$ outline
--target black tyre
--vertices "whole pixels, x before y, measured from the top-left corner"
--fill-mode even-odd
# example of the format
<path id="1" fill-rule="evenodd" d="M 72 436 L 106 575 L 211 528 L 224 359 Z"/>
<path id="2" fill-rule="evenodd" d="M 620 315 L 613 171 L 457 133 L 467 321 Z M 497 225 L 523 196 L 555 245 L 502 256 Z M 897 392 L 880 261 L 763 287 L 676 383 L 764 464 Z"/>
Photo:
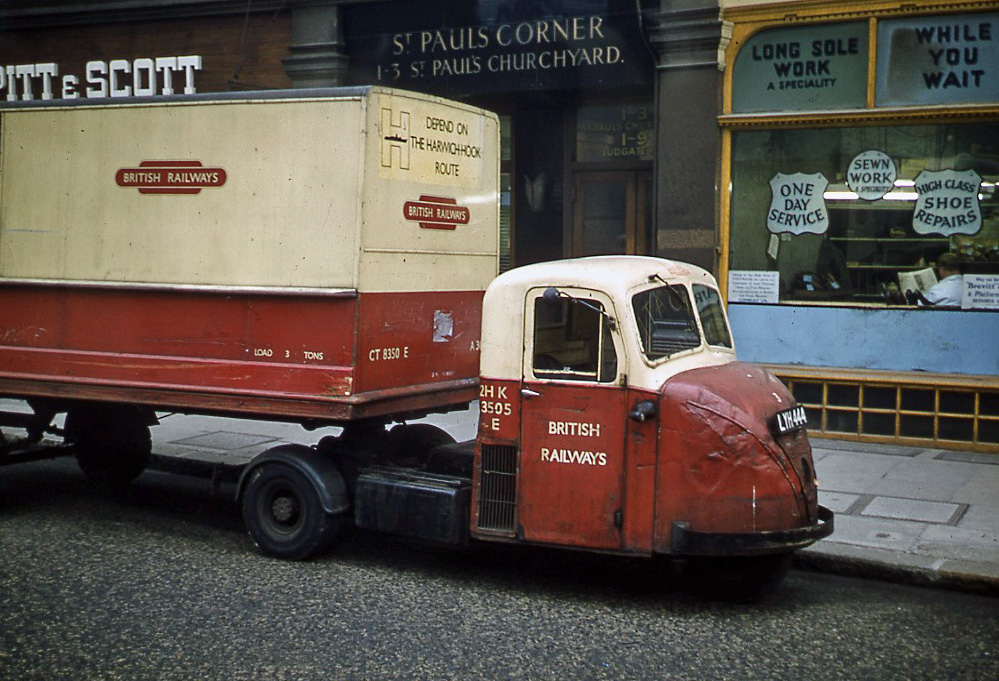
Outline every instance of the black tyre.
<path id="1" fill-rule="evenodd" d="M 323 510 L 318 493 L 314 486 L 302 473 L 291 466 L 280 463 L 264 463 L 251 472 L 242 499 L 242 512 L 248 533 L 260 550 L 265 554 L 289 560 L 304 560 L 328 549 L 341 533 L 342 516 L 328 514 Z"/>
<path id="2" fill-rule="evenodd" d="M 781 553 L 755 556 L 721 557 L 703 557 L 693 558 L 688 561 L 684 572 L 687 583 L 692 590 L 702 596 L 711 599 L 738 602 L 752 601 L 762 597 L 776 589 L 783 580 L 790 568 L 792 561 L 792 553 Z"/>
<path id="3" fill-rule="evenodd" d="M 142 473 L 150 463 L 152 446 L 149 426 L 143 413 L 137 410 L 111 407 L 103 408 L 78 408 L 67 413 L 65 428 L 67 440 L 73 443 L 78 464 L 87 478 L 101 485 L 116 489 L 124 488 Z"/>
<path id="4" fill-rule="evenodd" d="M 455 443 L 455 439 L 444 430 L 431 424 L 419 423 L 417 424 L 403 424 L 393 427 L 389 433 L 391 457 L 392 461 L 405 465 L 416 466 L 425 464 L 432 449 L 438 446 Z"/>

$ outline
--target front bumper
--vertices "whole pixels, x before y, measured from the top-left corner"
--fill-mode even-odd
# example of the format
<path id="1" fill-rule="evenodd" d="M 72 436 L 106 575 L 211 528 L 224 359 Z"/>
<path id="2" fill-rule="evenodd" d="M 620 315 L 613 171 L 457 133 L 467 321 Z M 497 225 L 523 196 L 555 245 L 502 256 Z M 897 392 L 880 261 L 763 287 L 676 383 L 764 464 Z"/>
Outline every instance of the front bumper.
<path id="1" fill-rule="evenodd" d="M 742 555 L 753 555 L 786 552 L 804 548 L 831 534 L 834 528 L 834 513 L 829 509 L 819 505 L 818 520 L 814 525 L 786 530 L 736 533 L 702 532 L 689 529 L 689 522 L 675 521 L 672 526 L 671 545 L 671 553 L 682 555 L 715 555 L 719 556 Z"/>

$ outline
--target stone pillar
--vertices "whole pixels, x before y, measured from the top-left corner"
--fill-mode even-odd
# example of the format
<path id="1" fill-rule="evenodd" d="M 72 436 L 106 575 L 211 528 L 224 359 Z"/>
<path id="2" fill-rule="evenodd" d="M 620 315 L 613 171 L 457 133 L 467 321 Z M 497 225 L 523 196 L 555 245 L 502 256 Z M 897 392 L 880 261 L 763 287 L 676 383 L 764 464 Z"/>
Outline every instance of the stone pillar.
<path id="1" fill-rule="evenodd" d="M 658 26 L 649 29 L 650 43 L 657 56 L 656 73 L 658 127 L 656 170 L 656 254 L 691 262 L 717 274 L 718 253 L 718 182 L 720 174 L 720 133 L 716 118 L 721 110 L 724 63 L 722 57 L 731 32 L 721 19 L 717 0 L 660 0 Z"/>
<path id="2" fill-rule="evenodd" d="M 321 1 L 303 1 L 294 3 L 292 7 L 292 41 L 290 47 L 290 56 L 282 60 L 285 72 L 295 88 L 330 87 L 341 85 L 347 68 L 347 58 L 342 31 L 340 11 L 336 2 L 325 0 Z"/>

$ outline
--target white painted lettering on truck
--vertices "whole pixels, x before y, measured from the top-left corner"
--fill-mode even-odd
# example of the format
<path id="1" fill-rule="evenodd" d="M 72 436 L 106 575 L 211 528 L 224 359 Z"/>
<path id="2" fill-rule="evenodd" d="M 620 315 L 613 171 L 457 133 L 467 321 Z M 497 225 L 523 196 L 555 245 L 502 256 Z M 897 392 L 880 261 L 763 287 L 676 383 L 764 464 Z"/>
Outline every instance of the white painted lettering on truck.
<path id="1" fill-rule="evenodd" d="M 541 448 L 541 461 L 565 464 L 574 464 L 596 466 L 607 466 L 607 454 L 604 452 L 598 452 L 563 449 L 555 449 Z"/>
<path id="2" fill-rule="evenodd" d="M 481 398 L 494 398 L 502 400 L 507 399 L 507 386 L 501 386 L 489 384 L 480 384 L 479 397 Z"/>
<path id="3" fill-rule="evenodd" d="M 376 348 L 370 350 L 368 354 L 368 360 L 371 362 L 405 359 L 409 358 L 409 349 L 407 345 L 402 347 Z"/>
<path id="4" fill-rule="evenodd" d="M 488 384 L 480 384 L 479 394 L 480 402 L 480 412 L 482 416 L 481 422 L 484 428 L 494 431 L 500 431 L 503 425 L 502 417 L 513 417 L 514 406 L 509 400 L 507 386 Z"/>
<path id="5" fill-rule="evenodd" d="M 483 414 L 506 416 L 512 415 L 512 405 L 508 402 L 493 402 L 482 400 L 480 402 L 480 412 Z"/>
<path id="6" fill-rule="evenodd" d="M 553 435 L 589 437 L 600 437 L 601 424 L 571 422 L 567 422 L 549 421 L 548 434 Z"/>

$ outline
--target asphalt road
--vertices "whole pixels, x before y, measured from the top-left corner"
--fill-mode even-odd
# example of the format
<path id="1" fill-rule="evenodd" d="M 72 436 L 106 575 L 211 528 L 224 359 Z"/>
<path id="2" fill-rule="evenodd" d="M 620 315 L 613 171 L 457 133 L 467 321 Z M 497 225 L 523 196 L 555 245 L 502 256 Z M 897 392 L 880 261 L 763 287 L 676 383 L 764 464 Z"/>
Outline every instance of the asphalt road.
<path id="1" fill-rule="evenodd" d="M 999 679 L 999 603 L 997 599 L 794 571 L 776 593 L 750 606 L 706 601 L 687 592 L 672 572 L 637 561 L 559 551 L 482 546 L 467 552 L 431 549 L 354 532 L 332 554 L 307 563 L 288 563 L 259 556 L 244 533 L 238 510 L 229 497 L 212 497 L 208 482 L 147 471 L 124 498 L 107 497 L 90 486 L 70 460 L 0 468 L 0 679 L 643 679 L 946 679 Z"/>

